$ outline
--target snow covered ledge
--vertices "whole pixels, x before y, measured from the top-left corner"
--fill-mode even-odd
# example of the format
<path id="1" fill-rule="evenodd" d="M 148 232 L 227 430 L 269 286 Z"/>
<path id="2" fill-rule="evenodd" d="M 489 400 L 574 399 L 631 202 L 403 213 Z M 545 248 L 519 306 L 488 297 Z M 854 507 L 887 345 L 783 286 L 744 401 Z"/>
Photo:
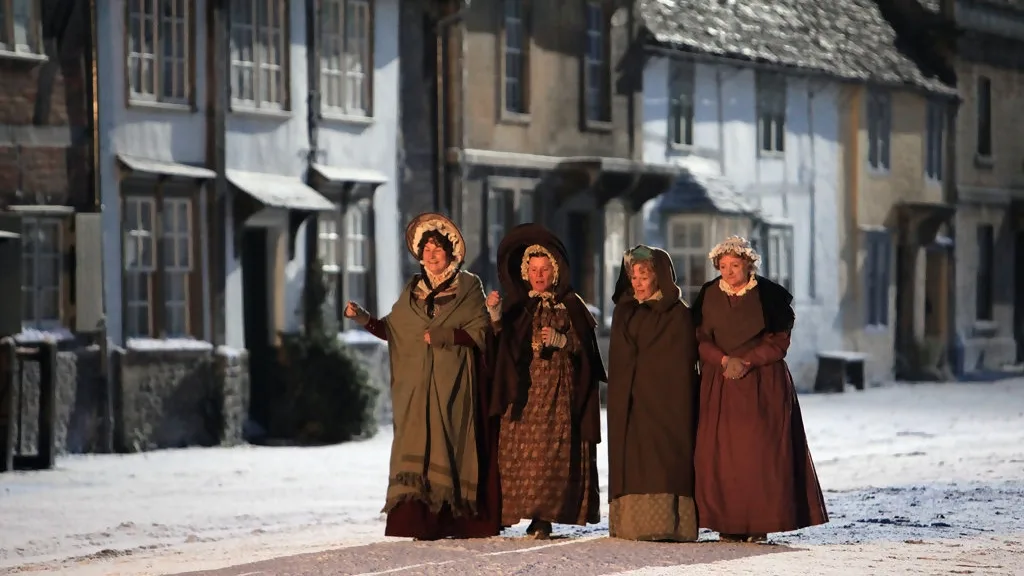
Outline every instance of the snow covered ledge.
<path id="1" fill-rule="evenodd" d="M 248 357 L 246 352 L 221 346 L 216 348 L 211 343 L 192 339 L 152 339 L 132 338 L 127 341 L 124 348 L 115 349 L 115 375 L 120 396 L 116 416 L 119 432 L 117 441 L 123 451 L 133 452 L 164 448 L 237 444 L 242 442 L 242 427 L 248 413 L 249 399 Z"/>

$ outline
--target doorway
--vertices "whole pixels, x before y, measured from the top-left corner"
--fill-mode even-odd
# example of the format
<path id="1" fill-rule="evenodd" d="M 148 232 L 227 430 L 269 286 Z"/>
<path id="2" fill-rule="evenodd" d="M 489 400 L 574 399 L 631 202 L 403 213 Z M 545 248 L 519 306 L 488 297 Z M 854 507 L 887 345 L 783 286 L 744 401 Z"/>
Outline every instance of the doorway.
<path id="1" fill-rule="evenodd" d="M 268 231 L 263 228 L 246 228 L 243 234 L 241 251 L 244 339 L 249 356 L 250 386 L 250 401 L 249 418 L 265 431 L 269 430 L 272 383 L 274 371 L 274 356 L 269 337 L 270 326 L 268 269 Z"/>

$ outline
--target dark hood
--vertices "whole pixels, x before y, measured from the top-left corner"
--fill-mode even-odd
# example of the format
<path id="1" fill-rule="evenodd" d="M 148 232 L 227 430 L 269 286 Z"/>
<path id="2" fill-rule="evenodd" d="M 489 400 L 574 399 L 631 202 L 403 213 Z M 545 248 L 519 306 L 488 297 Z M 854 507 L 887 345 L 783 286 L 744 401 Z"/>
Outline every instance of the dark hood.
<path id="1" fill-rule="evenodd" d="M 539 245 L 546 249 L 553 257 L 558 270 L 558 282 L 553 288 L 557 300 L 561 301 L 574 293 L 571 281 L 571 271 L 566 248 L 559 238 L 544 226 L 534 223 L 517 225 L 509 231 L 499 244 L 497 252 L 498 278 L 503 290 L 503 309 L 507 310 L 527 300 L 531 289 L 528 282 L 522 278 L 521 269 L 523 257 L 527 248 L 533 245 Z"/>
<path id="2" fill-rule="evenodd" d="M 630 253 L 639 248 L 645 248 L 652 252 L 655 272 L 658 282 L 658 289 L 662 292 L 662 297 L 658 304 L 668 305 L 680 299 L 682 293 L 676 284 L 676 276 L 672 260 L 668 253 L 659 248 L 642 245 L 636 246 L 629 251 Z M 629 275 L 629 263 L 627 263 L 628 253 L 622 259 L 619 273 L 612 299 L 614 303 L 618 305 L 633 299 L 634 295 Z"/>

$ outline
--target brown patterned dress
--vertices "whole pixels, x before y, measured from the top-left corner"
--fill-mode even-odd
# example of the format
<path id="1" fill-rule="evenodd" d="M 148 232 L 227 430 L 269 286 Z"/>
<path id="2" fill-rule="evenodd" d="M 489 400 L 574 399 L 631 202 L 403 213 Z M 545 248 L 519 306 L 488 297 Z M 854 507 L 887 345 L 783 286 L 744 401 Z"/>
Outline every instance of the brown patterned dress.
<path id="1" fill-rule="evenodd" d="M 553 307 L 548 300 L 538 307 L 533 320 L 533 342 L 539 342 L 542 327 L 550 326 L 567 336 L 567 344 L 560 350 L 535 351 L 530 367 L 530 384 L 523 397 L 507 408 L 500 427 L 499 458 L 502 495 L 502 523 L 508 527 L 524 519 L 535 519 L 554 523 L 583 525 L 600 521 L 600 511 L 595 444 L 580 441 L 572 417 L 573 356 L 580 352 L 579 339 L 570 327 L 569 315 L 563 306 Z"/>

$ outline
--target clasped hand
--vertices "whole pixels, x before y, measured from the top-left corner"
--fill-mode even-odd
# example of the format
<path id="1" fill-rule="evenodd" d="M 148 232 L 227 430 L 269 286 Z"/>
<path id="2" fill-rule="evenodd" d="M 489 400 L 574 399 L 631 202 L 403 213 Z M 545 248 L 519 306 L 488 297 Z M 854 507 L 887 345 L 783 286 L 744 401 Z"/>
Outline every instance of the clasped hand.
<path id="1" fill-rule="evenodd" d="M 745 376 L 750 371 L 751 367 L 750 362 L 734 357 L 727 357 L 723 363 L 724 369 L 724 377 L 728 379 L 739 379 Z"/>

